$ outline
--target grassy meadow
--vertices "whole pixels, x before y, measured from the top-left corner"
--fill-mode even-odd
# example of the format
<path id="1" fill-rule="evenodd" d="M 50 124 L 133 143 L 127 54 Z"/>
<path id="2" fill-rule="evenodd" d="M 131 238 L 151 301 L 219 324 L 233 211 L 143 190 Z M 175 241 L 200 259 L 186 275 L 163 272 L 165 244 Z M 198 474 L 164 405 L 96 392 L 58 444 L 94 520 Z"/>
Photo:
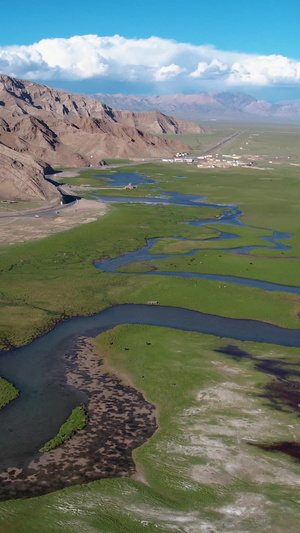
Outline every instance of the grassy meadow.
<path id="1" fill-rule="evenodd" d="M 224 139 L 229 137 L 239 130 L 239 126 L 234 124 L 219 125 L 217 128 L 212 122 L 208 122 L 208 123 L 204 125 L 205 129 L 210 133 L 206 134 L 183 134 L 179 135 L 175 134 L 169 134 L 161 135 L 162 137 L 175 140 L 179 139 L 183 142 L 187 144 L 191 147 L 190 151 L 191 155 L 196 155 L 210 149 L 211 148 L 216 145 Z"/>
<path id="2" fill-rule="evenodd" d="M 163 305 L 173 305 L 231 317 L 240 317 L 258 319 L 289 327 L 298 327 L 299 297 L 280 293 L 266 294 L 263 290 L 241 287 L 231 284 L 221 285 L 217 282 L 205 280 L 158 276 L 138 278 L 134 275 L 108 274 L 94 268 L 94 261 L 116 256 L 143 247 L 149 237 L 184 237 L 190 240 L 198 239 L 203 230 L 183 223 L 198 218 L 211 217 L 211 209 L 203 207 L 162 206 L 119 204 L 111 207 L 107 215 L 93 223 L 40 241 L 1 248 L 1 265 L 2 287 L 0 311 L 1 322 L 0 338 L 3 349 L 24 344 L 51 328 L 59 321 L 71 316 L 92 314 L 116 303 L 146 303 L 150 300 L 156 300 Z M 197 260 L 191 263 L 190 258 L 163 259 L 158 262 L 162 270 L 168 268 L 175 272 L 191 271 L 208 272 L 210 266 L 212 272 L 239 275 L 243 272 L 245 276 L 297 285 L 297 261 L 291 261 L 285 252 L 280 259 L 269 257 L 251 259 L 247 257 L 206 249 L 197 253 Z M 257 244 L 258 232 L 254 229 L 252 242 L 248 230 L 244 232 L 245 244 Z M 209 242 L 206 238 L 202 246 Z"/>
<path id="3" fill-rule="evenodd" d="M 93 341 L 96 352 L 105 362 L 105 367 L 139 390 L 157 409 L 158 430 L 148 442 L 133 452 L 138 474 L 135 479 L 108 479 L 70 488 L 38 498 L 1 502 L 0 507 L 0 532 L 29 533 L 45 532 L 128 533 L 152 532 L 209 533 L 239 532 L 298 533 L 300 516 L 297 489 L 299 485 L 299 461 L 280 451 L 266 451 L 254 446 L 286 442 L 296 446 L 300 439 L 298 411 L 282 397 L 274 399 L 270 391 L 285 380 L 294 392 L 299 388 L 299 349 L 237 341 L 165 328 L 124 324 L 102 334 Z M 243 212 L 241 219 L 248 227 L 211 224 L 203 227 L 189 226 L 186 222 L 219 216 L 223 209 L 169 205 L 112 204 L 106 215 L 94 222 L 40 241 L 0 248 L 0 266 L 2 281 L 0 308 L 0 337 L 2 350 L 23 345 L 70 316 L 93 314 L 115 304 L 156 301 L 160 304 L 187 308 L 228 317 L 255 319 L 291 328 L 299 328 L 300 296 L 202 279 L 177 277 L 176 272 L 193 272 L 240 276 L 300 287 L 300 170 L 291 164 L 300 161 L 296 151 L 300 129 L 296 126 L 275 126 L 261 125 L 242 128 L 241 136 L 224 147 L 224 153 L 232 153 L 241 145 L 252 153 L 282 157 L 279 164 L 270 165 L 267 158 L 261 165 L 272 169 L 199 169 L 192 165 L 154 163 L 120 168 L 123 172 L 136 172 L 151 177 L 156 183 L 142 185 L 133 191 L 115 191 L 118 196 L 151 196 L 175 191 L 207 197 L 208 202 L 235 205 Z M 169 255 L 163 259 L 129 264 L 114 275 L 94 268 L 94 262 L 142 248 L 152 237 L 159 238 L 152 251 Z M 291 238 L 282 242 L 291 246 L 291 250 L 277 251 L 272 244 L 261 239 L 271 235 L 271 230 L 289 233 Z M 226 248 L 259 245 L 267 247 L 245 256 L 227 252 Z M 72 185 L 91 184 L 94 170 L 84 170 Z M 216 141 L 233 133 L 223 125 L 212 132 Z M 221 230 L 237 235 L 239 239 L 212 240 Z M 146 275 L 155 268 L 175 274 L 171 276 Z M 195 151 L 203 149 L 202 141 L 199 137 L 193 139 Z M 231 357 L 225 348 L 234 344 L 233 353 L 251 355 Z M 275 370 L 279 368 L 289 371 L 281 382 Z M 194 259 L 179 255 L 197 249 Z M 108 170 L 96 171 L 103 176 Z M 98 193 L 113 195 L 109 190 Z"/>

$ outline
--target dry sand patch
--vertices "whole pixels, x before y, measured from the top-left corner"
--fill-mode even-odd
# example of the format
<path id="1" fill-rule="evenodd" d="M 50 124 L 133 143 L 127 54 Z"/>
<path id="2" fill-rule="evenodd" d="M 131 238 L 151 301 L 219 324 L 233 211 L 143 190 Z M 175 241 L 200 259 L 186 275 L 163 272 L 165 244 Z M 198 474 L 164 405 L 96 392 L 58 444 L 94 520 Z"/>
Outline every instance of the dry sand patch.
<path id="1" fill-rule="evenodd" d="M 69 207 L 58 207 L 54 213 L 52 212 L 48 215 L 44 217 L 25 217 L 21 215 L 17 215 L 11 218 L 4 218 L 0 219 L 0 245 L 12 245 L 18 243 L 41 239 L 56 233 L 67 231 L 79 225 L 91 223 L 95 221 L 106 213 L 109 207 L 103 202 L 82 199 L 75 204 Z"/>

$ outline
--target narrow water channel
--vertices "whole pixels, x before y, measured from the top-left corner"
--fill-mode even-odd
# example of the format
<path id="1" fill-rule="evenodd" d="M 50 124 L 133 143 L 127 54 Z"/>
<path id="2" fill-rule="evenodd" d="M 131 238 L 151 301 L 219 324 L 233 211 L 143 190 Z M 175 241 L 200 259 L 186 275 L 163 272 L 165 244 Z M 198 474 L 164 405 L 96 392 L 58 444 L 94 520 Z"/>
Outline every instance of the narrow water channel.
<path id="1" fill-rule="evenodd" d="M 105 196 L 97 196 L 97 200 L 112 203 L 138 203 L 170 205 L 177 205 L 207 207 L 224 211 L 218 218 L 195 220 L 186 224 L 198 227 L 208 226 L 212 224 L 220 226 L 220 234 L 204 242 L 228 240 L 235 240 L 234 247 L 225 249 L 217 247 L 213 250 L 222 250 L 222 252 L 234 252 L 240 254 L 245 254 L 255 249 L 268 249 L 264 242 L 273 244 L 273 250 L 284 251 L 292 248 L 280 241 L 290 239 L 290 234 L 267 229 L 274 234 L 270 236 L 261 237 L 262 245 L 244 247 L 236 245 L 236 240 L 240 238 L 239 235 L 225 231 L 228 226 L 238 226 L 249 227 L 240 220 L 243 211 L 232 205 L 218 204 L 205 202 L 203 197 L 172 192 L 167 195 L 150 198 L 111 197 Z M 143 275 L 153 275 L 176 276 L 188 278 L 201 278 L 236 284 L 271 291 L 286 292 L 300 295 L 300 287 L 275 283 L 243 277 L 233 276 L 227 276 L 220 274 L 177 272 L 172 271 L 168 272 L 157 269 L 144 273 L 136 272 L 132 268 L 130 274 Z M 140 249 L 115 258 L 95 263 L 96 268 L 111 273 L 120 273 L 123 266 L 140 261 L 150 261 L 182 257 L 194 257 L 200 250 L 205 252 L 205 246 L 182 254 L 152 254 L 152 249 L 159 239 L 148 239 L 146 246 Z M 181 238 L 179 240 L 191 240 Z"/>

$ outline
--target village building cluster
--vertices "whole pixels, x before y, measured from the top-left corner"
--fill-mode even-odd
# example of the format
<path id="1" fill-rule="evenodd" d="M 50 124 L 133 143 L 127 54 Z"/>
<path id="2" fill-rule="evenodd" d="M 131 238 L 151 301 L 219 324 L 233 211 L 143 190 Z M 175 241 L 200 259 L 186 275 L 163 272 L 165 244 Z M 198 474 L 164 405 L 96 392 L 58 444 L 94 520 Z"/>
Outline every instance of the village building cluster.
<path id="1" fill-rule="evenodd" d="M 186 153 L 176 153 L 173 158 L 162 159 L 163 162 L 178 163 L 185 163 L 197 165 L 198 168 L 218 168 L 241 167 L 251 167 L 256 164 L 252 155 L 250 158 L 241 156 L 236 154 L 228 155 L 217 154 L 213 155 L 209 154 L 196 157 L 193 157 Z"/>
<path id="2" fill-rule="evenodd" d="M 251 167 L 256 163 L 251 159 L 250 161 L 235 154 L 229 155 L 223 155 L 215 154 L 215 156 L 211 155 L 201 156 L 197 158 L 197 167 L 200 168 L 204 167 L 205 168 L 219 168 L 240 167 Z"/>

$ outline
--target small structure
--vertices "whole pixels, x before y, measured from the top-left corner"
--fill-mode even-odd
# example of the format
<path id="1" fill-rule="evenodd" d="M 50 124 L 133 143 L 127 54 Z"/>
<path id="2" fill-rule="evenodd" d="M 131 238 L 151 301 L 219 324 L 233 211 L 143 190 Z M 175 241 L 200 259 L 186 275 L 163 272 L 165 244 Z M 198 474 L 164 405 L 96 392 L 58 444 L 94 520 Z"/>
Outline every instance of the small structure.
<path id="1" fill-rule="evenodd" d="M 180 156 L 180 158 L 185 157 L 188 155 L 186 152 L 177 152 L 175 155 L 175 157 L 179 158 Z"/>
<path id="2" fill-rule="evenodd" d="M 184 163 L 193 163 L 195 160 L 193 158 L 189 157 L 184 156 L 186 157 L 174 157 L 173 161 L 179 163 L 177 162 Z"/>

